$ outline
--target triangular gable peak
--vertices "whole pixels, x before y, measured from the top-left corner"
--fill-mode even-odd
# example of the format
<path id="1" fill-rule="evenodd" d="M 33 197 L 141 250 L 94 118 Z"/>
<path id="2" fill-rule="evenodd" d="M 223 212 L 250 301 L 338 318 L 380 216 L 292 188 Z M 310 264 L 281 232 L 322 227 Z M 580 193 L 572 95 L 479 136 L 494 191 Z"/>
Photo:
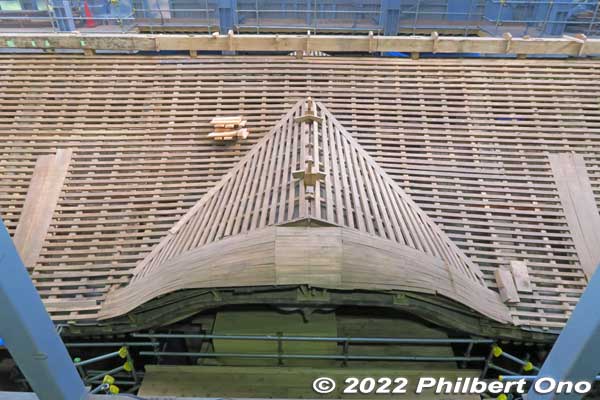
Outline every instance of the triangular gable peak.
<path id="1" fill-rule="evenodd" d="M 101 320 L 122 315 L 159 296 L 186 289 L 306 284 L 317 287 L 347 290 L 403 290 L 439 294 L 464 304 L 497 321 L 510 322 L 510 313 L 497 294 L 486 287 L 479 269 L 410 198 L 343 127 L 323 104 L 309 100 L 299 102 L 180 220 L 137 267 L 130 284 L 109 294 L 100 313 Z"/>
<path id="2" fill-rule="evenodd" d="M 194 206 L 186 214 L 136 268 L 132 282 L 150 274 L 162 264 L 184 253 L 222 239 L 273 225 L 285 225 L 304 220 L 315 220 L 326 224 L 352 228 L 368 234 L 390 240 L 443 260 L 446 265 L 469 280 L 485 287 L 481 271 L 410 198 L 374 160 L 327 109 L 322 103 L 309 100 L 299 102 Z"/>

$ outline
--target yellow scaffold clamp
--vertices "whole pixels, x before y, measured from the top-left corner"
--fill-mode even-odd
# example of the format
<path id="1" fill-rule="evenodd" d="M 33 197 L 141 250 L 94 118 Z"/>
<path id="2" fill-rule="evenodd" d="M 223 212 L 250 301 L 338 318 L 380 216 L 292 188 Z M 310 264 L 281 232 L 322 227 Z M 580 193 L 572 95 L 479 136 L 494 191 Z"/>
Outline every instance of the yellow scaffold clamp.
<path id="1" fill-rule="evenodd" d="M 503 351 L 499 346 L 495 345 L 492 348 L 492 353 L 495 358 L 496 358 L 500 357 L 503 353 Z"/>
<path id="2" fill-rule="evenodd" d="M 127 347 L 124 346 L 120 348 L 118 352 L 119 358 L 120 356 L 123 360 L 124 359 L 126 358 L 128 354 L 128 350 Z"/>

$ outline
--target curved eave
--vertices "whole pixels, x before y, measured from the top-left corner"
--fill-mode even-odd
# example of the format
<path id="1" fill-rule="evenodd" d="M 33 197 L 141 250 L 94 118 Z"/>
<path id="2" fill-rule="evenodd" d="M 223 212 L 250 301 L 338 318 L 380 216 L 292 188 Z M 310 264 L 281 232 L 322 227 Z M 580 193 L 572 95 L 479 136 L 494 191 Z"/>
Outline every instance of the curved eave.
<path id="1" fill-rule="evenodd" d="M 497 322 L 512 323 L 508 308 L 501 302 L 498 294 L 467 278 L 440 259 L 388 240 L 368 235 L 349 228 L 337 227 L 295 227 L 273 226 L 224 239 L 185 253 L 170 260 L 154 271 L 109 294 L 100 314 L 100 319 L 108 319 L 124 315 L 152 299 L 177 291 L 188 289 L 298 285 L 308 285 L 339 290 L 397 290 L 440 295 L 460 303 Z"/>

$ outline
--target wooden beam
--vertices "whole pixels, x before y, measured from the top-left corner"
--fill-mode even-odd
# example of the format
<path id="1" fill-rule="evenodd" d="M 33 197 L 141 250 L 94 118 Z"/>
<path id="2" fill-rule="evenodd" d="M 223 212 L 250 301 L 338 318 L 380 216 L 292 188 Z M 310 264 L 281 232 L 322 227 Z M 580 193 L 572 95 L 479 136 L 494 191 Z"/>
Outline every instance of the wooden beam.
<path id="1" fill-rule="evenodd" d="M 0 48 L 77 49 L 85 50 L 157 51 L 161 50 L 176 51 L 260 51 L 351 52 L 418 52 L 454 53 L 509 54 L 558 54 L 576 56 L 600 54 L 600 39 L 585 39 L 585 49 L 581 42 L 570 37 L 554 38 L 510 38 L 508 46 L 506 37 L 442 37 L 438 35 L 424 36 L 323 35 L 306 34 L 302 35 L 237 35 L 231 32 L 227 35 L 163 35 L 129 34 L 31 33 L 0 33 Z"/>
<path id="2" fill-rule="evenodd" d="M 565 215 L 582 268 L 589 281 L 600 261 L 600 214 L 596 204 L 594 194 L 588 174 L 584 158 L 581 154 L 562 153 L 548 155 Z"/>
<path id="3" fill-rule="evenodd" d="M 43 155 L 38 158 L 34 169 L 21 215 L 13 239 L 16 247 L 26 267 L 31 268 L 35 265 L 48 232 L 67 172 L 72 153 L 70 149 L 58 149 L 55 155 Z"/>

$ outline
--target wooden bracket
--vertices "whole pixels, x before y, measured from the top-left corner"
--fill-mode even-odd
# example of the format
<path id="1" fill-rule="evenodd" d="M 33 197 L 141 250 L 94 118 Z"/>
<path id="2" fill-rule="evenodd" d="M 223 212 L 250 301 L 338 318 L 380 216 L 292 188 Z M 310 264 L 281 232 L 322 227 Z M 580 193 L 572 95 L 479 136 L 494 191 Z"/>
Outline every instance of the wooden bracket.
<path id="1" fill-rule="evenodd" d="M 302 180 L 304 184 L 306 190 L 306 194 L 307 198 L 314 198 L 314 188 L 317 182 L 325 180 L 326 174 L 318 170 L 313 170 L 314 162 L 311 158 L 307 158 L 306 162 L 306 166 L 304 170 L 294 171 L 292 175 L 294 179 Z"/>
<path id="2" fill-rule="evenodd" d="M 587 40 L 587 36 L 584 34 L 577 34 L 573 36 L 565 35 L 563 35 L 563 38 L 568 39 L 579 44 L 579 47 L 577 51 L 577 56 L 580 57 L 584 54 L 584 52 Z"/>
<path id="3" fill-rule="evenodd" d="M 299 123 L 310 122 L 314 122 L 321 123 L 323 119 L 320 117 L 316 116 L 315 112 L 313 108 L 313 102 L 310 96 L 307 100 L 307 110 L 305 114 L 301 116 L 294 119 L 295 122 Z"/>
<path id="4" fill-rule="evenodd" d="M 435 31 L 431 33 L 432 45 L 432 51 L 434 54 L 437 53 L 438 49 L 439 41 L 439 36 L 438 32 Z"/>
<path id="5" fill-rule="evenodd" d="M 229 30 L 228 33 L 228 46 L 230 51 L 234 51 L 233 41 L 234 35 L 234 34 L 233 30 Z"/>
<path id="6" fill-rule="evenodd" d="M 505 53 L 510 53 L 512 45 L 512 41 L 513 37 L 511 33 L 509 32 L 505 32 L 503 35 L 503 37 L 506 41 L 505 49 Z"/>

